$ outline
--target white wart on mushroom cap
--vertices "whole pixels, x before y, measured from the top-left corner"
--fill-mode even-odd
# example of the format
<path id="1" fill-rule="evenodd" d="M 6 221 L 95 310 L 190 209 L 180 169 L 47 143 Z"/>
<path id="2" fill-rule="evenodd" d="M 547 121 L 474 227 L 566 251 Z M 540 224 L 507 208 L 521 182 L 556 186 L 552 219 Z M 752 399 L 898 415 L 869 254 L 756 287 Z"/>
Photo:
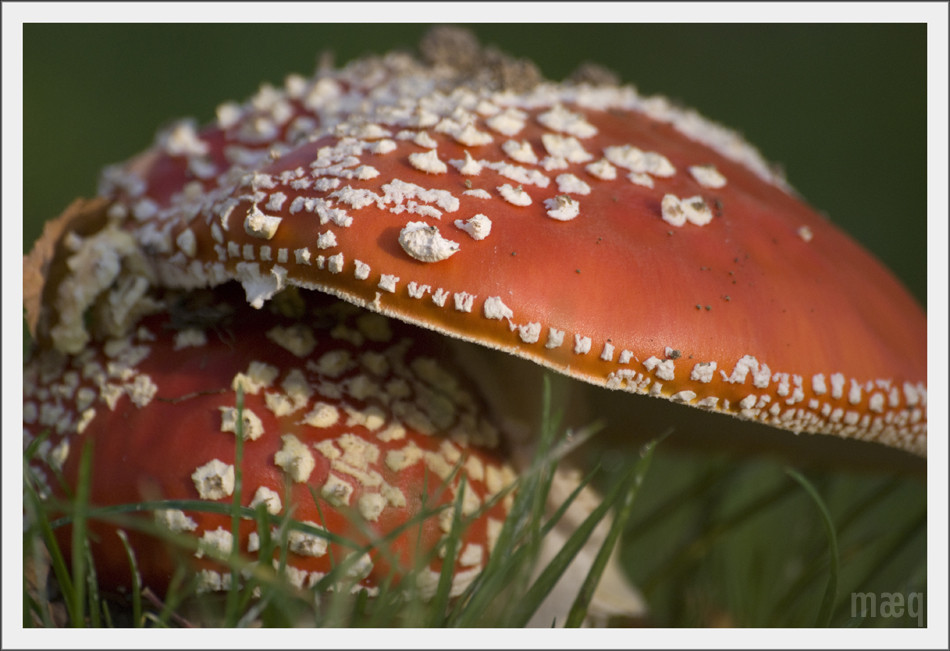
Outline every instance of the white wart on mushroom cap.
<path id="1" fill-rule="evenodd" d="M 927 450 L 925 314 L 892 275 L 858 245 L 794 195 L 756 150 L 730 131 L 657 97 L 642 97 L 631 87 L 541 83 L 527 89 L 500 88 L 478 74 L 418 63 L 404 54 L 360 60 L 309 79 L 291 75 L 282 89 L 266 87 L 245 103 L 221 105 L 217 122 L 201 130 L 186 121 L 160 134 L 155 148 L 104 175 L 102 195 L 115 201 L 111 213 L 152 258 L 160 283 L 180 287 L 208 286 L 237 278 L 256 308 L 288 284 L 326 291 L 378 312 L 515 354 L 600 386 L 667 398 L 792 430 L 873 440 L 920 454 Z"/>
<path id="2" fill-rule="evenodd" d="M 239 416 L 243 437 L 241 506 L 263 505 L 274 516 L 288 515 L 308 528 L 288 533 L 286 578 L 299 587 L 310 587 L 369 540 L 366 535 L 383 537 L 427 508 L 455 504 L 463 477 L 466 483 L 461 499 L 463 521 L 472 520 L 462 535 L 451 593 L 459 595 L 485 565 L 511 501 L 500 494 L 515 480 L 494 427 L 478 394 L 441 351 L 441 337 L 317 293 L 278 299 L 261 311 L 247 307 L 237 286 L 188 296 L 167 311 L 144 319 L 127 336 L 89 345 L 77 356 L 46 349 L 25 366 L 24 446 L 36 442 L 37 452 L 29 469 L 49 494 L 59 494 L 58 473 L 74 487 L 83 444 L 94 443 L 90 503 L 105 505 L 169 499 L 231 504 L 237 489 L 235 455 Z M 375 549 L 355 566 L 354 587 L 374 591 L 382 580 L 404 576 L 413 567 L 422 597 L 433 595 L 443 560 L 432 550 L 451 531 L 453 512 L 451 505 L 399 534 L 385 552 Z M 232 539 L 230 514 L 168 508 L 154 513 L 158 525 L 196 539 L 199 547 L 191 560 L 202 591 L 227 589 L 230 573 L 218 560 L 236 545 L 243 558 L 254 560 L 261 549 L 261 534 L 253 517 L 241 520 L 239 540 Z M 129 565 L 114 526 L 104 521 L 90 520 L 97 574 L 104 585 L 129 585 Z M 158 592 L 166 589 L 177 559 L 160 541 L 128 531 L 144 583 Z M 349 545 L 329 543 L 322 530 L 349 540 Z M 244 411 L 235 409 L 238 386 L 244 393 Z"/>

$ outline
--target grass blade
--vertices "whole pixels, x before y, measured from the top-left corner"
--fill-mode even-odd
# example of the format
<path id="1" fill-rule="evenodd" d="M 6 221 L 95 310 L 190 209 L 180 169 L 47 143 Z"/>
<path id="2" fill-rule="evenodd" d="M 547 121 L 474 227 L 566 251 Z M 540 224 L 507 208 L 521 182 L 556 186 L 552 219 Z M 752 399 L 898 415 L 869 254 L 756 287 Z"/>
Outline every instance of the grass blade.
<path id="1" fill-rule="evenodd" d="M 698 538 L 687 541 L 680 546 L 667 561 L 651 572 L 640 584 L 644 593 L 650 595 L 664 581 L 679 573 L 685 572 L 691 565 L 696 563 L 704 556 L 715 541 L 734 528 L 772 507 L 792 494 L 795 486 L 787 484 L 779 486 L 742 507 L 735 513 L 707 526 Z"/>
<path id="2" fill-rule="evenodd" d="M 878 553 L 877 560 L 852 591 L 856 593 L 866 592 L 872 584 L 876 576 L 881 573 L 884 569 L 901 551 L 907 545 L 926 528 L 927 516 L 926 506 L 916 514 L 908 519 L 907 523 L 894 538 L 892 542 L 885 547 Z M 839 606 L 836 615 L 840 618 L 847 616 L 851 603 L 845 599 Z M 852 626 L 862 625 L 863 617 L 855 621 L 851 620 L 845 625 Z"/>
<path id="3" fill-rule="evenodd" d="M 231 507 L 231 525 L 232 543 L 228 558 L 230 569 L 231 584 L 227 592 L 225 615 L 225 626 L 232 627 L 236 624 L 240 617 L 239 609 L 240 593 L 239 587 L 241 579 L 237 563 L 239 551 L 242 492 L 243 484 L 243 453 L 244 433 L 243 429 L 244 405 L 244 397 L 243 386 L 239 382 L 236 391 L 236 416 L 235 439 L 234 486 Z"/>
<path id="4" fill-rule="evenodd" d="M 445 548 L 445 553 L 436 593 L 431 603 L 432 609 L 430 613 L 431 617 L 429 623 L 430 627 L 438 625 L 444 618 L 448 606 L 458 549 L 462 532 L 462 503 L 467 484 L 467 476 L 463 474 L 460 479 L 459 486 L 454 505 L 452 522 Z"/>
<path id="5" fill-rule="evenodd" d="M 828 540 L 828 549 L 830 557 L 829 577 L 816 619 L 816 626 L 823 627 L 829 627 L 837 595 L 839 572 L 839 554 L 836 531 L 831 516 L 825 503 L 816 489 L 805 477 L 789 467 L 785 472 L 802 486 L 815 503 L 821 516 L 826 532 Z"/>
<path id="6" fill-rule="evenodd" d="M 635 499 L 646 475 L 653 457 L 654 449 L 665 436 L 647 444 L 633 471 L 619 487 L 619 494 L 623 498 L 606 537 L 584 582 L 581 587 L 564 624 L 565 627 L 580 627 L 586 617 L 590 602 L 613 550 L 630 517 Z"/>
<path id="7" fill-rule="evenodd" d="M 784 619 L 788 618 L 792 612 L 794 604 L 807 598 L 807 593 L 811 585 L 825 569 L 823 563 L 810 563 L 797 579 L 789 586 L 785 593 L 776 603 L 773 609 L 775 617 L 770 621 L 770 625 L 782 626 Z M 836 528 L 839 539 L 843 539 L 849 528 L 856 524 L 858 520 L 882 499 L 894 490 L 899 482 L 892 478 L 872 487 L 855 502 L 849 504 L 847 509 L 839 515 Z M 847 548 L 842 545 L 841 556 L 842 567 L 847 565 Z M 813 551 L 805 552 L 805 558 L 816 558 L 821 552 L 820 547 Z"/>
<path id="8" fill-rule="evenodd" d="M 142 617 L 141 582 L 137 561 L 134 551 L 131 547 L 126 532 L 121 529 L 116 532 L 120 539 L 126 552 L 130 567 L 132 582 L 131 599 L 132 597 L 132 616 L 133 626 L 137 627 L 141 627 L 143 623 Z"/>
<path id="9" fill-rule="evenodd" d="M 87 517 L 88 504 L 91 487 L 91 466 L 93 442 L 89 438 L 82 447 L 72 521 L 73 523 L 71 546 L 73 589 L 73 604 L 70 610 L 72 627 L 85 627 L 85 616 L 87 553 Z"/>
<path id="10" fill-rule="evenodd" d="M 629 469 L 601 502 L 575 531 L 530 587 L 518 605 L 512 618 L 512 626 L 521 627 L 526 625 L 537 608 L 547 596 L 582 548 L 596 527 L 619 499 L 623 491 L 631 482 L 637 471 L 637 465 Z"/>
<path id="11" fill-rule="evenodd" d="M 537 446 L 531 466 L 520 474 L 511 507 L 483 571 L 470 586 L 470 598 L 461 603 L 450 616 L 453 626 L 470 627 L 484 620 L 483 613 L 490 612 L 502 593 L 511 590 L 517 591 L 515 595 L 505 595 L 520 602 L 521 596 L 517 592 L 528 582 L 533 563 L 540 547 L 543 515 L 556 461 L 552 461 L 550 453 L 553 447 L 560 415 L 553 413 L 550 376 L 544 375 L 542 387 L 542 424 Z"/>

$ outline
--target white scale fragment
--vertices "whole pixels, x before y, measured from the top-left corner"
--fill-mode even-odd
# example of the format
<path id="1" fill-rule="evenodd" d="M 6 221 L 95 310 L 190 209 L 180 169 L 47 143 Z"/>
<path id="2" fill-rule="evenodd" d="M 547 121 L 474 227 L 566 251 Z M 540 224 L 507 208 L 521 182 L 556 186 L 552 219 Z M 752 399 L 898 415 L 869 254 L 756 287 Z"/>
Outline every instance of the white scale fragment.
<path id="1" fill-rule="evenodd" d="M 261 419 L 251 410 L 246 407 L 241 412 L 242 439 L 247 440 L 256 440 L 262 436 L 264 432 L 264 428 Z M 221 429 L 222 432 L 231 432 L 237 434 L 238 424 L 238 410 L 233 407 L 219 407 L 222 416 Z"/>
<path id="2" fill-rule="evenodd" d="M 425 262 L 435 262 L 444 260 L 450 257 L 459 250 L 459 243 L 442 237 L 437 227 L 421 222 L 409 222 L 399 233 L 399 243 L 407 254 L 417 260 Z"/>
<path id="3" fill-rule="evenodd" d="M 420 461 L 423 457 L 423 452 L 414 442 L 410 442 L 401 448 L 389 450 L 386 455 L 384 462 L 388 468 L 394 472 L 399 472 L 411 466 Z"/>
<path id="4" fill-rule="evenodd" d="M 481 240 L 485 238 L 490 234 L 492 223 L 490 219 L 485 215 L 480 213 L 467 220 L 455 220 L 455 226 L 464 231 L 475 240 Z"/>
<path id="5" fill-rule="evenodd" d="M 442 212 L 431 206 L 424 204 L 419 204 L 415 201 L 411 201 L 406 204 L 405 208 L 412 214 L 416 214 L 422 217 L 427 217 L 435 219 L 441 219 Z M 394 208 L 394 209 L 401 209 L 402 205 Z"/>
<path id="6" fill-rule="evenodd" d="M 467 312 L 471 312 L 475 296 L 464 292 L 455 292 L 454 297 L 455 307 L 457 311 Z"/>
<path id="7" fill-rule="evenodd" d="M 670 396 L 670 399 L 675 402 L 689 403 L 697 397 L 696 393 L 692 391 L 688 390 L 684 390 L 674 394 Z"/>
<path id="8" fill-rule="evenodd" d="M 574 338 L 574 348 L 573 350 L 575 354 L 586 354 L 590 351 L 592 342 L 590 337 L 583 336 L 575 333 Z"/>
<path id="9" fill-rule="evenodd" d="M 219 127 L 225 130 L 229 129 L 237 124 L 241 118 L 243 113 L 239 105 L 235 102 L 231 101 L 219 105 L 216 109 L 216 115 Z"/>
<path id="10" fill-rule="evenodd" d="M 597 134 L 597 130 L 594 126 L 587 122 L 583 115 L 569 111 L 562 104 L 557 104 L 547 111 L 538 115 L 538 122 L 547 128 L 581 138 L 586 138 Z"/>
<path id="11" fill-rule="evenodd" d="M 697 381 L 704 383 L 710 383 L 714 377 L 718 362 L 712 361 L 710 362 L 701 362 L 696 364 L 693 368 L 690 375 L 690 380 Z"/>
<path id="12" fill-rule="evenodd" d="M 538 164 L 538 159 L 529 142 L 525 141 L 518 142 L 514 140 L 508 140 L 502 146 L 503 151 L 514 160 L 520 163 L 531 164 Z"/>
<path id="13" fill-rule="evenodd" d="M 203 532 L 202 536 L 198 543 L 198 548 L 195 553 L 195 557 L 201 558 L 207 555 L 217 558 L 226 558 L 231 551 L 233 543 L 233 536 L 230 532 L 219 526 L 216 530 Z"/>
<path id="14" fill-rule="evenodd" d="M 715 166 L 711 165 L 700 165 L 690 166 L 688 170 L 695 180 L 704 187 L 716 189 L 726 186 L 726 178 L 719 172 Z"/>
<path id="15" fill-rule="evenodd" d="M 317 248 L 322 249 L 331 248 L 337 246 L 337 240 L 334 232 L 328 230 L 318 235 L 317 242 Z"/>
<path id="16" fill-rule="evenodd" d="M 181 251 L 188 257 L 195 257 L 197 250 L 197 245 L 196 238 L 193 231 L 189 228 L 185 228 L 176 238 L 176 243 Z"/>
<path id="17" fill-rule="evenodd" d="M 196 522 L 181 510 L 176 509 L 155 510 L 155 518 L 157 522 L 173 532 L 178 533 L 185 531 L 194 531 L 198 526 Z"/>
<path id="18" fill-rule="evenodd" d="M 670 177 L 675 174 L 676 169 L 667 158 L 657 152 L 645 151 L 631 145 L 607 146 L 604 151 L 606 159 L 615 165 L 636 172 L 644 173 L 659 177 Z"/>
<path id="19" fill-rule="evenodd" d="M 403 136 L 405 138 L 411 138 L 414 143 L 421 147 L 432 149 L 436 148 L 438 145 L 437 141 L 430 136 L 427 132 L 423 131 L 416 133 L 410 131 L 401 132 L 397 137 Z"/>
<path id="20" fill-rule="evenodd" d="M 538 170 L 534 170 L 504 162 L 489 162 L 481 161 L 484 166 L 496 171 L 501 175 L 518 183 L 524 185 L 536 185 L 543 188 L 547 187 L 550 183 L 550 178 Z"/>
<path id="21" fill-rule="evenodd" d="M 189 118 L 179 121 L 157 136 L 158 144 L 162 146 L 170 156 L 202 156 L 208 153 L 209 145 L 200 139 L 194 121 Z"/>
<path id="22" fill-rule="evenodd" d="M 339 410 L 334 406 L 330 404 L 322 402 L 317 402 L 311 410 L 303 418 L 302 423 L 318 428 L 327 428 L 337 423 L 340 418 Z"/>
<path id="23" fill-rule="evenodd" d="M 634 184 L 653 189 L 654 185 L 654 182 L 652 177 L 645 173 L 639 172 L 630 172 L 627 177 Z"/>
<path id="24" fill-rule="evenodd" d="M 481 162 L 473 158 L 470 153 L 466 150 L 464 160 L 458 159 L 449 160 L 451 164 L 458 169 L 461 174 L 468 176 L 476 176 L 480 174 L 483 166 Z"/>
<path id="25" fill-rule="evenodd" d="M 261 362 L 256 361 L 252 361 L 246 374 L 240 372 L 236 374 L 232 380 L 231 387 L 234 391 L 242 391 L 246 394 L 258 394 L 263 389 L 270 387 L 278 373 L 277 368 Z M 224 431 L 235 431 L 233 430 L 222 430 Z M 226 409 L 222 407 L 222 411 Z"/>
<path id="26" fill-rule="evenodd" d="M 256 508 L 258 505 L 263 504 L 267 512 L 273 515 L 279 514 L 282 508 L 282 504 L 280 496 L 277 492 L 265 486 L 260 486 L 255 493 L 249 505 L 252 508 Z"/>
<path id="27" fill-rule="evenodd" d="M 385 497 L 378 493 L 363 493 L 357 502 L 357 507 L 362 517 L 367 520 L 373 522 L 378 521 L 379 516 L 381 515 L 387 503 Z"/>
<path id="28" fill-rule="evenodd" d="M 287 535 L 287 544 L 288 550 L 294 553 L 305 556 L 318 557 L 322 556 L 327 553 L 328 540 L 324 537 L 307 532 L 295 530 L 290 530 Z M 310 521 L 304 521 L 301 523 L 325 532 L 325 529 L 314 522 Z"/>
<path id="29" fill-rule="evenodd" d="M 552 218 L 559 221 L 570 221 L 577 217 L 579 213 L 579 202 L 563 194 L 555 197 L 544 200 L 544 204 L 547 209 L 547 215 Z"/>
<path id="30" fill-rule="evenodd" d="M 467 190 L 462 193 L 463 195 L 470 196 L 482 199 L 491 199 L 492 195 L 487 191 L 478 187 L 473 189 Z"/>
<path id="31" fill-rule="evenodd" d="M 753 356 L 745 355 L 736 364 L 730 376 L 724 371 L 720 369 L 720 374 L 723 380 L 735 384 L 744 382 L 751 371 L 753 378 L 753 386 L 764 389 L 769 386 L 771 375 L 771 371 L 767 364 L 761 363 Z"/>
<path id="32" fill-rule="evenodd" d="M 266 332 L 266 337 L 270 340 L 292 353 L 296 356 L 302 358 L 309 356 L 316 347 L 316 339 L 311 328 L 307 325 L 298 323 L 290 326 L 275 326 Z"/>
<path id="33" fill-rule="evenodd" d="M 563 159 L 570 163 L 585 163 L 590 161 L 594 158 L 590 153 L 586 151 L 577 139 L 571 136 L 562 136 L 557 134 L 547 133 L 542 135 L 542 143 L 545 149 L 551 157 Z"/>
<path id="34" fill-rule="evenodd" d="M 274 459 L 275 464 L 280 467 L 296 482 L 303 482 L 307 480 L 314 468 L 316 463 L 312 452 L 292 434 L 286 434 L 281 437 L 283 444 L 282 448 L 275 454 Z"/>
<path id="35" fill-rule="evenodd" d="M 151 219 L 157 215 L 159 211 L 158 203 L 148 198 L 143 198 L 135 203 L 132 207 L 132 216 L 138 221 L 145 222 Z"/>
<path id="36" fill-rule="evenodd" d="M 353 363 L 352 356 L 348 351 L 340 349 L 341 350 L 333 350 L 323 354 L 317 362 L 308 362 L 307 367 L 321 374 L 332 378 L 336 378 L 350 369 Z"/>
<path id="37" fill-rule="evenodd" d="M 602 180 L 614 180 L 617 174 L 616 169 L 612 164 L 605 159 L 601 159 L 597 161 L 589 164 L 584 168 L 593 176 Z"/>
<path id="38" fill-rule="evenodd" d="M 82 411 L 76 425 L 76 432 L 81 435 L 83 432 L 95 416 L 95 409 L 91 408 L 87 408 Z"/>
<path id="39" fill-rule="evenodd" d="M 231 585 L 231 577 L 230 573 L 221 573 L 214 570 L 202 569 L 197 573 L 198 581 L 195 590 L 197 594 L 213 592 L 219 592 L 229 590 Z"/>
<path id="40" fill-rule="evenodd" d="M 487 126 L 497 132 L 510 137 L 514 136 L 524 128 L 526 121 L 526 114 L 518 109 L 511 107 L 502 112 L 495 115 L 486 120 Z"/>
<path id="41" fill-rule="evenodd" d="M 361 180 L 368 180 L 379 176 L 379 171 L 374 167 L 366 165 L 359 165 L 354 172 L 354 178 Z"/>
<path id="42" fill-rule="evenodd" d="M 354 270 L 354 277 L 359 280 L 364 280 L 368 279 L 371 270 L 369 265 L 359 260 L 354 260 L 355 269 Z"/>
<path id="43" fill-rule="evenodd" d="M 558 187 L 558 191 L 562 193 L 569 193 L 585 195 L 590 194 L 591 190 L 590 186 L 573 174 L 567 173 L 557 175 L 556 180 Z"/>
<path id="44" fill-rule="evenodd" d="M 438 208 L 447 212 L 455 212 L 459 207 L 459 200 L 449 191 L 438 189 L 428 189 L 413 183 L 405 182 L 399 179 L 395 179 L 380 186 L 384 193 L 380 200 L 380 206 L 392 203 L 398 206 L 406 202 L 407 209 L 411 204 L 420 205 L 415 200 L 425 203 L 434 203 Z M 432 208 L 437 219 L 441 214 L 436 209 Z"/>
<path id="45" fill-rule="evenodd" d="M 379 282 L 377 286 L 381 289 L 391 293 L 396 293 L 396 287 L 400 279 L 399 277 L 391 274 L 381 274 Z"/>
<path id="46" fill-rule="evenodd" d="M 480 146 L 490 144 L 493 140 L 492 136 L 486 132 L 482 132 L 476 129 L 473 124 L 469 123 L 460 129 L 451 129 L 447 131 L 458 143 L 464 146 Z"/>
<path id="47" fill-rule="evenodd" d="M 295 259 L 297 264 L 311 265 L 311 254 L 308 248 L 302 248 L 294 250 Z"/>
<path id="48" fill-rule="evenodd" d="M 154 397 L 157 392 L 158 388 L 148 375 L 136 375 L 133 381 L 125 384 L 125 389 L 129 397 L 133 404 L 140 408 L 146 406 Z"/>
<path id="49" fill-rule="evenodd" d="M 273 192 L 269 197 L 267 203 L 265 206 L 268 210 L 279 211 L 282 207 L 287 198 L 287 196 L 282 192 Z"/>
<path id="50" fill-rule="evenodd" d="M 410 297 L 415 298 L 421 298 L 427 294 L 427 293 L 432 291 L 432 285 L 421 285 L 416 282 L 417 281 L 411 280 L 407 288 Z"/>
<path id="51" fill-rule="evenodd" d="M 500 297 L 488 297 L 485 302 L 483 309 L 485 318 L 501 320 L 505 318 L 510 319 L 514 316 L 512 309 L 504 304 Z"/>
<path id="52" fill-rule="evenodd" d="M 321 494 L 327 501 L 336 506 L 348 505 L 352 494 L 354 490 L 353 486 L 348 482 L 334 474 L 330 473 L 326 482 L 321 489 Z"/>
<path id="53" fill-rule="evenodd" d="M 264 213 L 255 205 L 250 208 L 247 213 L 244 224 L 245 231 L 252 236 L 263 239 L 271 239 L 275 235 L 282 218 Z"/>
<path id="54" fill-rule="evenodd" d="M 537 322 L 532 322 L 522 326 L 518 326 L 519 334 L 522 341 L 526 343 L 535 343 L 540 339 L 541 324 Z"/>
<path id="55" fill-rule="evenodd" d="M 421 171 L 431 174 L 442 174 L 447 172 L 447 167 L 445 163 L 440 160 L 436 151 L 433 149 L 424 153 L 416 152 L 409 155 L 409 161 L 412 166 Z"/>
<path id="56" fill-rule="evenodd" d="M 545 345 L 546 348 L 551 349 L 560 347 L 563 343 L 565 332 L 552 327 L 549 327 L 547 339 Z"/>
<path id="57" fill-rule="evenodd" d="M 702 226 L 711 222 L 713 217 L 712 212 L 705 200 L 700 196 L 682 199 L 671 194 L 665 194 L 661 202 L 661 216 L 664 221 L 674 226 L 679 227 L 685 225 L 687 221 L 698 226 Z"/>
<path id="58" fill-rule="evenodd" d="M 60 472 L 69 454 L 70 445 L 69 444 L 69 439 L 63 439 L 60 443 L 51 450 L 47 456 L 47 460 L 50 466 Z M 60 431 L 58 426 L 56 431 Z"/>
<path id="59" fill-rule="evenodd" d="M 519 186 L 516 188 L 509 184 L 505 184 L 498 187 L 497 190 L 505 200 L 514 205 L 519 206 L 529 206 L 532 202 L 530 195 Z"/>
<path id="60" fill-rule="evenodd" d="M 275 366 L 258 361 L 251 361 L 249 365 L 246 373 L 237 373 L 232 380 L 231 386 L 232 390 L 237 391 L 239 387 L 246 394 L 258 394 L 262 389 L 270 387 L 279 374 L 279 370 Z"/>
<path id="61" fill-rule="evenodd" d="M 655 375 L 660 379 L 667 381 L 672 381 L 675 379 L 674 372 L 674 363 L 672 359 L 661 360 L 654 356 L 652 356 L 643 362 L 643 366 L 649 371 L 655 371 Z"/>
<path id="62" fill-rule="evenodd" d="M 235 481 L 234 469 L 233 465 L 227 464 L 218 459 L 215 459 L 197 468 L 191 476 L 201 499 L 214 500 L 229 496 L 233 493 Z"/>
<path id="63" fill-rule="evenodd" d="M 264 303 L 285 286 L 285 282 L 287 270 L 277 265 L 273 266 L 266 275 L 261 275 L 258 263 L 241 262 L 236 265 L 235 269 L 237 278 L 243 285 L 248 303 L 256 309 L 260 309 Z"/>
<path id="64" fill-rule="evenodd" d="M 378 141 L 372 144 L 369 149 L 370 152 L 375 154 L 382 155 L 390 153 L 398 147 L 394 140 L 386 138 Z"/>

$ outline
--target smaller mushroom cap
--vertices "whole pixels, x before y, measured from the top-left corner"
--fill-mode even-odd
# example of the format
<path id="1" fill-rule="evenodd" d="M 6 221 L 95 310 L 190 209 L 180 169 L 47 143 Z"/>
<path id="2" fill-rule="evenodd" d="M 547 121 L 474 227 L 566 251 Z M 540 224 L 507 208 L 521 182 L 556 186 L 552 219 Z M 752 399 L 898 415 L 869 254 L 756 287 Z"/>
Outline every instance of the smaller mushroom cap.
<path id="1" fill-rule="evenodd" d="M 451 593 L 457 596 L 484 566 L 511 500 L 502 495 L 515 478 L 505 461 L 497 430 L 475 390 L 444 356 L 438 336 L 357 308 L 320 293 L 283 295 L 261 311 L 248 307 L 234 285 L 163 299 L 168 309 L 145 318 L 126 336 L 93 343 L 75 356 L 44 348 L 25 367 L 24 429 L 27 445 L 41 437 L 30 471 L 50 495 L 62 495 L 57 475 L 75 491 L 82 446 L 94 445 L 90 504 L 104 506 L 165 499 L 230 506 L 239 487 L 242 507 L 262 506 L 274 517 L 289 515 L 304 526 L 287 533 L 286 542 L 288 580 L 302 588 L 314 584 L 345 558 L 417 517 L 421 521 L 397 536 L 385 549 L 375 547 L 353 567 L 355 587 L 374 591 L 381 581 L 406 575 L 411 569 L 423 596 L 434 594 L 442 561 L 433 551 L 451 529 L 454 503 L 459 497 L 466 526 Z M 141 531 L 128 530 L 145 586 L 163 592 L 182 557 L 199 577 L 199 591 L 225 590 L 230 574 L 218 559 L 236 545 L 243 559 L 256 559 L 263 535 L 252 517 L 241 519 L 239 539 L 233 540 L 230 514 L 171 506 L 152 513 L 159 526 L 197 541 L 196 553 L 172 549 Z M 94 518 L 89 523 L 97 574 L 103 586 L 130 585 L 129 565 L 114 522 Z M 234 467 L 238 429 L 244 433 L 240 488 Z M 69 548 L 68 526 L 60 530 L 60 543 Z M 243 410 L 237 410 L 237 388 L 243 392 Z M 321 530 L 348 542 L 328 542 Z"/>

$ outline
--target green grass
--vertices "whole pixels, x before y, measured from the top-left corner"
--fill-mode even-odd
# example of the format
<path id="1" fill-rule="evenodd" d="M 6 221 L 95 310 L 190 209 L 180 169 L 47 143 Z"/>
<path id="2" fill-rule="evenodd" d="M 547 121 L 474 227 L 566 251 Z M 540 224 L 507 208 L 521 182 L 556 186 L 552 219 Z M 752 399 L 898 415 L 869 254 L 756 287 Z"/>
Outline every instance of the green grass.
<path id="1" fill-rule="evenodd" d="M 649 602 L 655 624 L 682 627 L 726 625 L 749 627 L 915 627 L 927 621 L 905 611 L 903 616 L 879 612 L 873 617 L 853 616 L 851 602 L 853 593 L 918 595 L 926 602 L 927 587 L 926 538 L 926 486 L 920 479 L 855 473 L 801 472 L 767 460 L 738 462 L 729 457 L 701 458 L 697 455 L 658 454 L 634 511 L 624 539 L 623 555 L 627 569 Z"/>
<path id="2" fill-rule="evenodd" d="M 287 627 L 296 625 L 345 627 L 523 627 L 602 516 L 612 509 L 616 516 L 607 540 L 565 623 L 570 627 L 582 623 L 594 585 L 611 546 L 618 543 L 627 570 L 650 604 L 646 624 L 669 628 L 723 625 L 763 627 L 861 626 L 914 627 L 923 622 L 912 613 L 860 615 L 852 613 L 851 593 L 922 595 L 926 599 L 926 492 L 922 481 L 900 477 L 802 472 L 771 462 L 666 452 L 660 439 L 623 459 L 613 455 L 587 477 L 602 490 L 604 501 L 547 566 L 534 571 L 538 545 L 566 508 L 546 515 L 544 506 L 564 435 L 547 399 L 540 425 L 541 439 L 533 465 L 519 478 L 511 511 L 485 569 L 460 598 L 449 599 L 450 575 L 442 574 L 435 597 L 426 603 L 416 597 L 411 573 L 404 582 L 385 581 L 377 597 L 350 593 L 344 560 L 311 590 L 298 590 L 281 578 L 282 555 L 276 569 L 234 552 L 221 560 L 231 569 L 232 587 L 223 594 L 195 594 L 196 580 L 182 570 L 161 599 L 138 584 L 121 600 L 99 589 L 87 543 L 85 522 L 104 518 L 126 529 L 147 529 L 188 555 L 196 550 L 196 539 L 164 532 L 142 513 L 161 508 L 206 509 L 231 515 L 234 527 L 243 518 L 255 518 L 261 535 L 261 557 L 286 553 L 286 538 L 292 528 L 323 536 L 353 548 L 352 560 L 368 548 L 296 522 L 291 513 L 278 516 L 240 506 L 240 475 L 231 504 L 178 500 L 100 507 L 88 503 L 88 476 L 94 450 L 85 447 L 79 485 L 65 505 L 41 500 L 25 472 L 24 564 L 48 567 L 52 579 L 34 586 L 24 585 L 24 626 L 175 627 L 191 625 Z M 450 558 L 459 552 L 466 519 L 456 501 L 445 552 Z M 74 527 L 70 563 L 56 543 L 52 530 L 69 523 Z M 428 509 L 404 527 L 415 526 L 438 509 Z M 128 562 L 135 567 L 135 551 L 126 547 Z M 237 456 L 240 460 L 242 437 L 237 434 Z M 422 555 L 419 567 L 426 567 L 431 557 Z M 56 509 L 65 509 L 66 516 L 52 517 Z M 33 445 L 25 453 L 26 462 L 37 446 Z"/>
<path id="3" fill-rule="evenodd" d="M 434 598 L 424 603 L 417 596 L 412 572 L 400 583 L 387 579 L 378 596 L 368 599 L 365 592 L 350 594 L 356 579 L 346 577 L 349 564 L 370 548 L 294 520 L 291 513 L 274 517 L 261 506 L 256 509 L 241 506 L 242 476 L 238 473 L 231 503 L 210 503 L 198 500 L 165 500 L 97 507 L 88 503 L 92 448 L 86 445 L 76 492 L 66 501 L 42 500 L 25 472 L 24 492 L 28 526 L 24 534 L 24 551 L 34 564 L 49 565 L 59 595 L 47 592 L 44 585 L 24 589 L 26 607 L 24 626 L 105 626 L 116 625 L 160 627 L 194 624 L 234 627 L 261 624 L 267 626 L 370 626 L 375 627 L 524 626 L 594 527 L 616 502 L 631 503 L 634 490 L 641 482 L 646 463 L 636 465 L 568 542 L 561 554 L 534 581 L 530 580 L 540 539 L 553 526 L 563 509 L 547 520 L 543 506 L 560 450 L 556 434 L 556 418 L 546 418 L 535 464 L 516 483 L 512 509 L 486 568 L 461 597 L 449 599 L 452 564 L 446 563 Z M 196 594 L 196 581 L 182 573 L 162 601 L 135 581 L 128 598 L 117 602 L 98 589 L 85 526 L 90 519 L 103 519 L 125 529 L 146 530 L 188 555 L 197 549 L 197 539 L 164 531 L 142 513 L 169 508 L 230 514 L 234 534 L 242 518 L 256 518 L 261 536 L 260 558 L 279 554 L 276 569 L 240 556 L 235 545 L 230 555 L 218 559 L 231 570 L 231 587 L 222 594 Z M 296 589 L 281 577 L 287 547 L 286 536 L 295 528 L 353 548 L 354 553 L 338 562 L 332 571 L 310 590 Z M 462 490 L 458 491 L 445 552 L 452 559 L 461 550 L 461 535 L 474 515 L 462 517 Z M 381 547 L 407 529 L 437 514 L 440 508 L 428 508 L 378 542 Z M 72 526 L 70 564 L 57 544 L 52 530 L 68 524 Z M 572 612 L 573 623 L 583 619 L 589 591 L 585 591 Z M 56 622 L 50 614 L 54 603 L 65 605 L 65 621 Z M 236 468 L 241 468 L 242 439 L 240 428 L 236 435 Z M 420 555 L 418 569 L 425 569 L 439 549 Z M 127 560 L 134 571 L 136 564 L 135 551 L 126 544 Z M 623 521 L 618 519 L 608 544 L 616 542 Z M 505 497 L 505 492 L 482 506 L 486 510 Z M 519 608 L 493 608 L 501 603 L 519 603 Z M 34 444 L 25 454 L 26 463 L 36 448 Z M 243 407 L 239 392 L 237 409 Z"/>

